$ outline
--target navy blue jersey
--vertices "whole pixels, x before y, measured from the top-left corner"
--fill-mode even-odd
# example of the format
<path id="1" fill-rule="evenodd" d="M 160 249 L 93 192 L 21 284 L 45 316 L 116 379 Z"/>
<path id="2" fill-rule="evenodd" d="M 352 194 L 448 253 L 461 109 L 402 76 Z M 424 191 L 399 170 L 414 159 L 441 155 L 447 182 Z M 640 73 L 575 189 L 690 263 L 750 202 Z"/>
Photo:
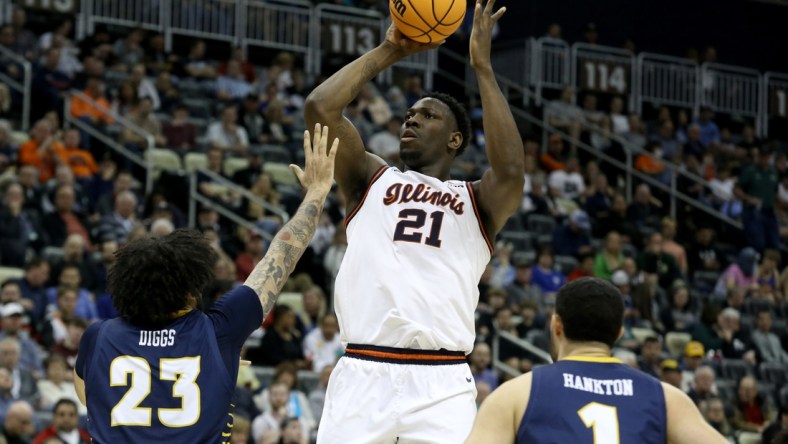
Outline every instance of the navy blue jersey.
<path id="1" fill-rule="evenodd" d="M 140 443 L 220 443 L 229 440 L 231 402 L 237 377 L 241 347 L 251 332 L 261 325 L 262 309 L 258 297 L 251 288 L 240 286 L 222 297 L 207 314 L 196 309 L 175 319 L 170 325 L 158 330 L 143 330 L 119 318 L 95 323 L 83 334 L 75 371 L 85 382 L 88 411 L 88 429 L 95 442 L 101 444 Z"/>
<path id="2" fill-rule="evenodd" d="M 612 358 L 569 357 L 551 365 L 533 369 L 530 397 L 517 434 L 516 443 L 563 444 L 632 444 L 666 444 L 666 409 L 663 389 L 659 381 Z"/>

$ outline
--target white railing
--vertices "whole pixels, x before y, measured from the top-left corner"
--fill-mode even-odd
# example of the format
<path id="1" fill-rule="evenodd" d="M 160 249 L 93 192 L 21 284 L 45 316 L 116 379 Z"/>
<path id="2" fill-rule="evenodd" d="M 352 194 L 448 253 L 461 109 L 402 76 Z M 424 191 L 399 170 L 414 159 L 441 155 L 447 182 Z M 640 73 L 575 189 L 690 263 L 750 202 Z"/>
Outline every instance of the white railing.
<path id="1" fill-rule="evenodd" d="M 517 336 L 507 332 L 499 330 L 496 327 L 492 343 L 492 365 L 494 369 L 501 371 L 515 377 L 521 375 L 521 371 L 510 366 L 503 361 L 500 356 L 500 345 L 501 341 L 506 341 L 516 346 L 525 352 L 530 354 L 537 359 L 542 361 L 543 364 L 549 364 L 553 362 L 551 355 L 545 351 L 531 343 Z"/>
<path id="2" fill-rule="evenodd" d="M 383 40 L 386 31 L 384 19 L 379 12 L 355 8 L 348 8 L 326 3 L 322 3 L 315 8 L 314 19 L 312 23 L 310 37 L 311 46 L 314 50 L 314 66 L 317 73 L 321 72 L 323 57 L 332 56 L 355 58 L 373 49 Z"/>
<path id="3" fill-rule="evenodd" d="M 667 105 L 687 108 L 697 112 L 701 97 L 699 85 L 700 75 L 700 68 L 696 63 L 688 59 L 644 52 L 639 54 L 637 58 L 640 77 L 638 89 L 635 93 L 636 101 L 635 111 L 642 114 L 643 104 L 647 103 L 657 106 Z"/>
<path id="4" fill-rule="evenodd" d="M 559 90 L 570 84 L 572 64 L 569 44 L 561 40 L 543 37 L 539 39 L 529 39 L 527 52 L 532 63 L 524 69 L 529 73 L 529 85 L 534 87 L 537 104 L 541 104 L 544 89 L 555 89 Z"/>
<path id="5" fill-rule="evenodd" d="M 764 73 L 763 82 L 761 105 L 762 126 L 764 134 L 768 134 L 770 124 L 772 119 L 779 119 L 783 120 L 788 119 L 788 74 L 783 74 L 772 72 Z"/>
<path id="6" fill-rule="evenodd" d="M 0 81 L 8 85 L 9 88 L 15 90 L 20 93 L 22 98 L 21 117 L 21 130 L 26 131 L 30 128 L 30 117 L 32 78 L 32 68 L 30 62 L 23 57 L 0 45 L 0 53 L 6 58 L 11 60 L 20 66 L 23 72 L 22 82 L 20 82 L 4 74 L 0 74 Z"/>
<path id="7" fill-rule="evenodd" d="M 622 49 L 579 43 L 575 43 L 571 49 L 572 68 L 570 72 L 571 82 L 577 92 L 581 90 L 598 93 L 608 93 L 620 95 L 629 98 L 629 109 L 634 109 L 635 95 L 631 93 L 637 90 L 637 79 L 636 58 L 629 52 Z"/>
<path id="8" fill-rule="evenodd" d="M 760 130 L 761 94 L 761 88 L 762 80 L 759 71 L 751 69 L 734 66 L 710 63 L 704 63 L 701 67 L 701 82 L 702 86 L 701 101 L 702 105 L 706 105 L 717 111 L 730 114 L 735 114 L 752 118 L 756 124 L 756 130 Z"/>
<path id="9" fill-rule="evenodd" d="M 309 40 L 313 9 L 310 2 L 302 1 L 290 1 L 279 3 L 252 0 L 247 3 L 245 18 L 246 27 L 241 44 L 245 51 L 248 46 L 258 46 L 290 51 L 302 54 L 307 64 L 305 68 L 306 72 L 312 72 L 313 57 Z"/>

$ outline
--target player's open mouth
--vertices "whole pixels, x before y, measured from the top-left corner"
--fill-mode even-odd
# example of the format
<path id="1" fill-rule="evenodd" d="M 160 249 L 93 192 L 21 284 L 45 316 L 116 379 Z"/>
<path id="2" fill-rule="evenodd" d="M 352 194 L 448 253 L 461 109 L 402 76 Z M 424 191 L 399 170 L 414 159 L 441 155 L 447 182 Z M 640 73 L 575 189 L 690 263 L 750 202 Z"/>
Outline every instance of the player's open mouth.
<path id="1" fill-rule="evenodd" d="M 408 142 L 416 139 L 417 137 L 414 131 L 408 129 L 404 131 L 403 132 L 401 136 L 401 142 Z"/>

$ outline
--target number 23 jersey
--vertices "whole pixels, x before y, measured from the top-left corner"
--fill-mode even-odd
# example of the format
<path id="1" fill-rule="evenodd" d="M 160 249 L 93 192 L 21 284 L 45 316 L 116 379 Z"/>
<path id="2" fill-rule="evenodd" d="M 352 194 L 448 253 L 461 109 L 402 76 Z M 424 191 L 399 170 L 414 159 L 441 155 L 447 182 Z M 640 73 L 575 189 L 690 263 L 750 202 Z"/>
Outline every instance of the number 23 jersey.
<path id="1" fill-rule="evenodd" d="M 431 350 L 444 349 L 470 353 L 475 338 L 474 313 L 478 300 L 478 283 L 491 257 L 491 245 L 483 229 L 471 183 L 459 181 L 444 181 L 412 171 L 402 172 L 393 167 L 381 167 L 373 177 L 363 198 L 346 219 L 348 247 L 335 282 L 335 304 L 343 343 L 348 343 Z"/>

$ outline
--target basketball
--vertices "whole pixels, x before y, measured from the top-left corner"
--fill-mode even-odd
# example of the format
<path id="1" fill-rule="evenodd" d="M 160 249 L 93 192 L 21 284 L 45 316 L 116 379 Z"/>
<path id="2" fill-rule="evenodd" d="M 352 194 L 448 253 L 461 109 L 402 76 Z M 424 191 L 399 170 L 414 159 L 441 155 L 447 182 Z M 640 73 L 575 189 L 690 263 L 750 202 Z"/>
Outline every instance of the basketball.
<path id="1" fill-rule="evenodd" d="M 389 7 L 392 20 L 399 31 L 407 38 L 422 43 L 430 43 L 443 41 L 456 31 L 462 23 L 466 12 L 466 0 L 389 0 Z"/>

